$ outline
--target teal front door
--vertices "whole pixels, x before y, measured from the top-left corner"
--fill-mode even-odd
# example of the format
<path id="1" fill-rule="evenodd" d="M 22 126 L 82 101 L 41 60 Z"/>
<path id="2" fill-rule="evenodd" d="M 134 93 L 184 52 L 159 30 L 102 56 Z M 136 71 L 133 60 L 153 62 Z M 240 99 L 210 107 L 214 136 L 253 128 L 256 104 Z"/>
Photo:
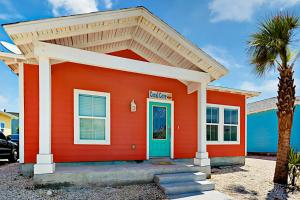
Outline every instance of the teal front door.
<path id="1" fill-rule="evenodd" d="M 150 101 L 148 105 L 149 107 L 148 119 L 149 119 L 148 133 L 149 141 L 149 156 L 150 158 L 161 157 L 170 157 L 171 139 L 171 103 L 164 103 L 160 102 Z"/>

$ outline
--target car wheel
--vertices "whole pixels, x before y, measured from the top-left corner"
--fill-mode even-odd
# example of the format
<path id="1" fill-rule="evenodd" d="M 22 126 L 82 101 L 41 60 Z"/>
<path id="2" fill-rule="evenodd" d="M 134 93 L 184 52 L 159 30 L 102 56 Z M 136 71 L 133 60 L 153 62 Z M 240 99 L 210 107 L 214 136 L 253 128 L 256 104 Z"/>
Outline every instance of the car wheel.
<path id="1" fill-rule="evenodd" d="M 13 149 L 10 156 L 9 161 L 10 162 L 17 162 L 18 158 L 18 153 L 16 149 Z"/>

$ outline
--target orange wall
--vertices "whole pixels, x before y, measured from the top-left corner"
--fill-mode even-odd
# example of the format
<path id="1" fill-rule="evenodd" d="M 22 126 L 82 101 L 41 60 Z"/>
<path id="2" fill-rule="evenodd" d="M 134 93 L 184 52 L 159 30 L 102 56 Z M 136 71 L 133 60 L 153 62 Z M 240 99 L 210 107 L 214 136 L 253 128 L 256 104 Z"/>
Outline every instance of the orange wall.
<path id="1" fill-rule="evenodd" d="M 185 85 L 176 80 L 120 71 L 66 62 L 52 66 L 52 150 L 55 162 L 90 161 L 131 160 L 142 160 L 146 159 L 146 101 L 149 90 L 169 92 L 173 94 L 175 119 L 174 120 L 174 154 L 175 158 L 193 158 L 197 149 L 197 97 L 196 93 L 188 95 Z M 74 145 L 73 112 L 73 92 L 74 88 L 79 89 L 107 92 L 111 93 L 111 145 Z M 38 149 L 38 67 L 26 64 L 24 68 L 25 122 L 25 163 L 32 163 L 36 161 L 36 156 Z M 225 156 L 244 155 L 244 123 L 242 123 L 241 130 L 241 137 L 242 145 L 208 145 L 209 156 Z M 243 96 L 208 91 L 208 102 L 232 105 L 240 105 L 244 106 Z M 117 52 L 111 54 L 118 56 L 146 61 L 143 58 L 128 50 Z M 130 112 L 130 103 L 133 98 L 137 105 L 137 112 L 133 113 Z M 131 149 L 132 144 L 136 144 L 136 150 Z M 244 114 L 244 107 L 241 110 L 241 114 Z M 244 117 L 241 117 L 241 122 L 244 122 Z"/>
<path id="2" fill-rule="evenodd" d="M 125 72 L 103 68 L 87 66 L 73 63 L 64 63 L 52 66 L 52 149 L 55 162 L 88 161 L 113 160 L 142 160 L 146 159 L 146 101 L 149 90 L 163 91 L 172 93 L 175 104 L 175 118 L 174 122 L 175 126 L 175 149 L 174 154 L 176 158 L 193 158 L 196 151 L 197 143 L 197 113 L 196 109 L 197 103 L 197 99 L 196 94 L 187 95 L 186 86 L 176 80 Z M 73 88 L 106 92 L 111 93 L 111 145 L 74 145 L 73 112 Z M 35 162 L 36 156 L 38 152 L 38 81 L 38 66 L 25 65 L 25 119 L 25 162 Z M 137 105 L 137 112 L 133 113 L 130 112 L 130 103 L 133 98 Z M 136 144 L 136 150 L 131 149 L 131 144 Z M 139 57 L 130 52 L 130 57 Z M 118 52 L 117 55 L 127 53 L 125 52 Z"/>
<path id="3" fill-rule="evenodd" d="M 236 94 L 221 92 L 212 91 L 208 91 L 207 94 L 207 102 L 213 104 L 218 104 L 234 106 L 239 106 L 240 108 L 240 144 L 230 145 L 207 145 L 207 150 L 209 154 L 210 157 L 215 157 L 236 156 L 245 156 L 245 102 L 245 96 Z"/>

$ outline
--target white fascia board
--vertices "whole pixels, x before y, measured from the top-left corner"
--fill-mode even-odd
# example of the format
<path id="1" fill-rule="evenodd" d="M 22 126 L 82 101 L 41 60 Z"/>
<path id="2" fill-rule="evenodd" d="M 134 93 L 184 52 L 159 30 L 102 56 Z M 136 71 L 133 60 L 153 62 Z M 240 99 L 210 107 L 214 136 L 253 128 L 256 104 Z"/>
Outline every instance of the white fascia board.
<path id="1" fill-rule="evenodd" d="M 22 55 L 11 53 L 4 52 L 0 52 L 0 60 L 9 60 L 14 59 L 25 60 L 25 57 Z"/>
<path id="2" fill-rule="evenodd" d="M 227 74 L 228 73 L 228 69 L 221 64 L 201 49 L 189 41 L 184 38 L 183 36 L 170 26 L 159 18 L 146 9 L 142 9 L 142 16 L 154 24 L 159 25 L 159 28 L 169 35 L 174 38 L 180 43 L 184 45 L 189 49 L 193 51 L 196 54 L 203 58 L 205 58 L 205 60 L 208 64 L 213 66 L 217 68 L 217 71 L 223 75 L 223 76 Z"/>
<path id="3" fill-rule="evenodd" d="M 34 55 L 38 57 L 41 56 L 50 57 L 48 58 L 78 63 L 100 67 L 130 72 L 162 77 L 175 79 L 194 82 L 209 82 L 211 76 L 207 73 L 175 67 L 168 66 L 159 64 L 140 61 L 124 58 L 83 50 L 64 46 L 47 43 L 43 42 L 34 42 Z"/>
<path id="4" fill-rule="evenodd" d="M 250 98 L 258 96 L 262 93 L 261 92 L 251 91 L 236 89 L 229 88 L 216 86 L 209 85 L 208 88 L 208 90 L 210 90 L 224 92 L 239 94 L 246 96 L 248 98 Z"/>
<path id="5" fill-rule="evenodd" d="M 18 34 L 22 33 L 35 32 L 44 30 L 49 29 L 64 27 L 99 22 L 109 20 L 121 19 L 122 18 L 139 16 L 141 13 L 141 8 L 133 8 L 131 9 L 127 9 L 112 11 L 95 12 L 86 14 L 81 14 L 70 16 L 66 16 L 54 18 L 38 20 L 31 21 L 12 24 L 8 24 L 3 26 L 6 32 L 10 35 Z"/>

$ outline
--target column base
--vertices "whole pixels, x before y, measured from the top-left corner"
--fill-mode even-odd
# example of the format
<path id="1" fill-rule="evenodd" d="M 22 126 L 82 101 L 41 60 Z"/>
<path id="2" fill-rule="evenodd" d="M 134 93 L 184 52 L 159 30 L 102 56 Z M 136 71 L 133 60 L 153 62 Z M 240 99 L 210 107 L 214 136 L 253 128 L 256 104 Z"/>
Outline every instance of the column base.
<path id="1" fill-rule="evenodd" d="M 208 157 L 208 153 L 206 152 L 196 152 L 196 157 L 194 159 L 194 165 L 201 166 L 210 166 L 210 159 Z"/>
<path id="2" fill-rule="evenodd" d="M 55 169 L 55 163 L 53 163 L 53 154 L 38 154 L 37 157 L 37 162 L 34 166 L 34 174 L 41 174 L 54 173 Z"/>

